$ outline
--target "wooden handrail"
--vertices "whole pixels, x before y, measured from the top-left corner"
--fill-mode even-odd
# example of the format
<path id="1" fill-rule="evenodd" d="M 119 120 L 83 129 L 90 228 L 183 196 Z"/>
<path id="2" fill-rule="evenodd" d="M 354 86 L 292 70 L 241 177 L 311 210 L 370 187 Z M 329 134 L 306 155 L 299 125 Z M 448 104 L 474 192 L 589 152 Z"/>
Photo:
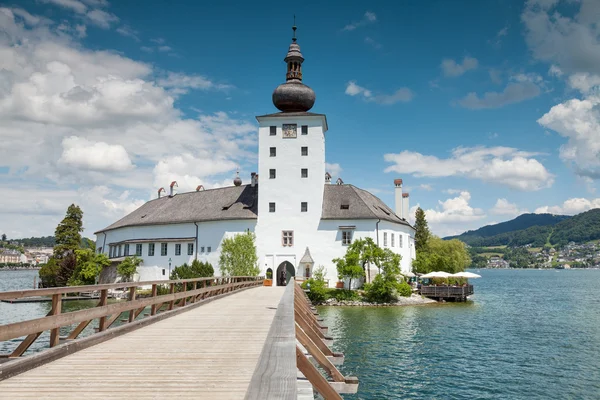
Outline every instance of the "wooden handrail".
<path id="1" fill-rule="evenodd" d="M 297 400 L 296 340 L 295 335 L 294 312 L 294 280 L 292 279 L 288 284 L 280 301 L 260 356 L 245 397 L 246 400 L 266 400 L 270 399 Z"/>
<path id="2" fill-rule="evenodd" d="M 193 282 L 212 281 L 222 279 L 235 278 L 238 280 L 258 280 L 262 281 L 264 277 L 238 276 L 234 277 L 221 277 L 197 278 L 177 280 L 161 280 L 151 281 L 129 282 L 122 282 L 111 284 L 90 285 L 37 289 L 20 290 L 16 291 L 0 292 L 0 300 L 12 300 L 21 298 L 43 296 L 58 294 L 74 293 L 96 291 L 107 289 L 114 289 L 135 287 L 157 285 L 180 284 Z"/>
<path id="3" fill-rule="evenodd" d="M 60 343 L 59 332 L 61 327 L 78 324 L 67 337 L 68 340 L 76 339 L 94 319 L 99 319 L 98 332 L 106 330 L 116 321 L 123 312 L 130 312 L 125 321 L 131 323 L 141 314 L 146 307 L 151 306 L 150 317 L 155 316 L 164 304 L 168 304 L 167 310 L 171 310 L 175 307 L 184 308 L 188 305 L 193 305 L 197 300 L 249 287 L 262 285 L 263 277 L 252 277 L 242 276 L 234 277 L 200 278 L 170 281 L 128 282 L 117 284 L 86 286 L 76 287 L 89 289 L 100 290 L 100 301 L 92 308 L 65 313 L 61 313 L 61 299 L 63 293 L 71 291 L 75 287 L 37 290 L 30 290 L 4 293 L 17 293 L 24 297 L 30 297 L 32 292 L 36 293 L 54 290 L 52 297 L 52 308 L 46 317 L 39 318 L 4 325 L 0 325 L 0 342 L 26 336 L 20 344 L 8 357 L 12 358 L 19 357 L 37 340 L 44 331 L 50 330 L 50 347 L 55 347 Z M 108 289 L 112 287 L 125 287 L 129 288 L 128 300 L 119 303 L 107 304 Z M 155 282 L 152 286 L 151 297 L 141 298 L 136 298 L 135 287 L 149 284 Z M 170 286 L 168 294 L 158 295 L 157 286 L 166 283 Z M 193 282 L 196 288 L 198 282 L 202 282 L 202 287 L 187 291 L 188 282 Z M 176 286 L 183 291 L 175 292 Z M 211 285 L 206 284 L 211 281 Z M 189 303 L 185 300 L 190 299 Z"/>

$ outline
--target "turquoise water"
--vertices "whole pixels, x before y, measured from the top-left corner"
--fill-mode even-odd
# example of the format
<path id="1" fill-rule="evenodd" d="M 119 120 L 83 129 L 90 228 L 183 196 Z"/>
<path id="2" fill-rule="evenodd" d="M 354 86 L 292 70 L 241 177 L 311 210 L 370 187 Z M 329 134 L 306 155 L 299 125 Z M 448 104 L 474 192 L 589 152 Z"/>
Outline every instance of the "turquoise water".
<path id="1" fill-rule="evenodd" d="M 18 322 L 42 317 L 47 315 L 51 308 L 51 302 L 39 303 L 25 303 L 13 304 L 0 302 L 0 326 L 5 324 Z M 9 291 L 25 289 L 33 289 L 34 278 L 38 275 L 38 270 L 0 270 L 0 291 Z M 68 301 L 62 302 L 62 312 L 70 312 L 93 307 L 97 304 L 98 300 L 85 300 L 81 301 Z M 45 331 L 33 344 L 25 354 L 36 352 L 49 347 L 50 337 L 49 331 Z M 4 342 L 0 342 L 0 354 L 5 354 L 11 352 L 16 348 L 23 338 L 18 338 Z M 94 332 L 94 328 L 98 328 L 98 320 L 96 319 L 85 328 L 80 337 L 88 336 Z M 64 336 L 68 335 L 75 325 L 60 328 L 60 335 Z M 117 321 L 115 325 L 120 324 Z"/>
<path id="2" fill-rule="evenodd" d="M 343 395 L 347 399 L 600 399 L 600 270 L 481 270 L 482 279 L 473 280 L 476 292 L 469 303 L 451 303 L 429 306 L 383 308 L 339 307 L 320 307 L 320 312 L 334 339 L 334 349 L 345 354 L 345 363 L 340 369 L 346 375 L 358 376 L 360 382 L 358 395 Z"/>

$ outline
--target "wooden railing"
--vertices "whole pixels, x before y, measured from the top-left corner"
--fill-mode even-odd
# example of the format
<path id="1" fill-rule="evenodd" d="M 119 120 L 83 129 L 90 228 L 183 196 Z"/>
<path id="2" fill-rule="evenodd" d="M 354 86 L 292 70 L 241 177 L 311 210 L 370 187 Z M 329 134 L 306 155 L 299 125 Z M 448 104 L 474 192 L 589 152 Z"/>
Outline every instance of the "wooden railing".
<path id="1" fill-rule="evenodd" d="M 354 377 L 345 377 L 334 365 L 342 365 L 344 358 L 343 354 L 334 352 L 330 349 L 333 339 L 326 335 L 328 328 L 319 324 L 322 320 L 299 285 L 292 280 L 288 284 L 277 311 L 245 398 L 249 400 L 260 399 L 297 399 L 297 371 L 300 371 L 313 387 L 325 400 L 342 399 L 339 393 L 356 393 L 358 388 L 358 379 Z M 324 376 L 315 366 L 320 366 L 325 372 Z"/>
<path id="2" fill-rule="evenodd" d="M 459 286 L 443 285 L 441 286 L 429 285 L 427 286 L 421 286 L 421 295 L 428 297 L 439 298 L 451 298 L 466 299 L 466 297 L 474 294 L 473 285 Z"/>
<path id="3" fill-rule="evenodd" d="M 30 297 L 51 296 L 52 306 L 50 312 L 44 317 L 4 325 L 0 325 L 0 342 L 25 337 L 12 353 L 0 355 L 3 358 L 17 358 L 23 355 L 44 331 L 50 331 L 49 347 L 56 347 L 60 342 L 60 328 L 76 325 L 64 339 L 70 341 L 76 339 L 93 320 L 98 319 L 98 334 L 111 328 L 123 313 L 127 313 L 120 322 L 133 323 L 147 307 L 151 308 L 146 316 L 153 317 L 160 313 L 190 306 L 204 299 L 250 287 L 262 285 L 263 277 L 222 277 L 136 282 L 125 282 L 109 284 L 0 292 L 0 300 L 12 300 Z M 91 292 L 99 291 L 99 301 L 95 306 L 87 309 L 65 313 L 61 312 L 62 297 L 69 293 Z M 108 304 L 109 290 L 126 289 L 127 293 L 126 301 Z M 151 286 L 150 297 L 136 299 L 136 289 L 142 286 Z M 159 287 L 164 288 L 169 293 L 159 295 Z"/>

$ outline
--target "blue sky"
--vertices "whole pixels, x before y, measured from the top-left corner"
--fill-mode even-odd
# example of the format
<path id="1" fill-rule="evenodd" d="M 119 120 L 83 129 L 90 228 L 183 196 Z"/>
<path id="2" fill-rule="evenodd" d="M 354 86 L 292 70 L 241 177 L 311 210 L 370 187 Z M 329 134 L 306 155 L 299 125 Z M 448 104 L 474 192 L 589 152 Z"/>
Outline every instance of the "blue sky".
<path id="1" fill-rule="evenodd" d="M 599 34 L 600 2 L 590 0 L 474 1 L 434 1 L 374 2 L 365 8 L 365 2 L 244 2 L 150 1 L 146 2 L 91 0 L 39 0 L 2 2 L 0 12 L 0 140 L 0 189 L 5 193 L 0 228 L 11 237 L 51 234 L 71 202 L 82 205 L 88 235 L 154 197 L 157 188 L 177 179 L 181 191 L 230 184 L 237 167 L 245 180 L 256 167 L 256 116 L 276 111 L 271 101 L 272 90 L 286 78 L 283 59 L 290 41 L 294 13 L 298 28 L 298 40 L 304 56 L 304 80 L 318 95 L 312 111 L 327 114 L 330 129 L 327 134 L 327 161 L 333 176 L 371 191 L 393 206 L 393 178 L 402 178 L 411 195 L 411 205 L 424 208 L 435 234 L 446 235 L 513 218 L 523 212 L 577 213 L 600 206 L 596 188 L 600 172 L 600 118 L 598 114 L 600 75 L 600 47 Z"/>

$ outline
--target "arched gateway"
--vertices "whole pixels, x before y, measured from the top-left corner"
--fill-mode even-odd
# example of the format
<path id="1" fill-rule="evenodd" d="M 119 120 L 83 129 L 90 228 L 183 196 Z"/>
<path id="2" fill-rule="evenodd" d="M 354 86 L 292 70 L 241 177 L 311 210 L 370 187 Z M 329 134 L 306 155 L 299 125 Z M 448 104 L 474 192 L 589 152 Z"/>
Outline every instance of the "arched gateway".
<path id="1" fill-rule="evenodd" d="M 285 286 L 295 275 L 295 269 L 293 265 L 288 261 L 284 261 L 279 265 L 277 269 L 276 278 L 277 286 Z"/>

